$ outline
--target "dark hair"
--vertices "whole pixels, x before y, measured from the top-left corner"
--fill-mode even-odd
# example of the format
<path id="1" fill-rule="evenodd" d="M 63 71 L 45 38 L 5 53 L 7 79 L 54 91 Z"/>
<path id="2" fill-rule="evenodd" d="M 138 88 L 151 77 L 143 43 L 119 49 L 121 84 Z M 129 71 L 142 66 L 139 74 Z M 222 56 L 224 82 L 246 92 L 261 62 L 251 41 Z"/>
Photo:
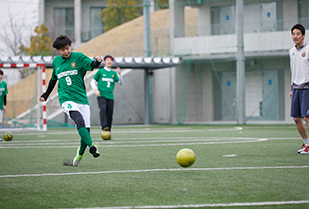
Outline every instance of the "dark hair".
<path id="1" fill-rule="evenodd" d="M 2 70 L 0 70 L 0 75 L 3 75 L 4 74 Z"/>
<path id="2" fill-rule="evenodd" d="M 71 45 L 72 41 L 70 39 L 67 35 L 61 35 L 57 37 L 55 41 L 54 41 L 52 45 L 54 48 L 59 50 L 68 45 Z"/>
<path id="3" fill-rule="evenodd" d="M 106 55 L 103 60 L 105 61 L 107 58 L 111 58 L 113 62 L 114 58 L 110 55 Z"/>
<path id="4" fill-rule="evenodd" d="M 291 30 L 291 33 L 293 33 L 293 30 L 296 29 L 300 30 L 303 36 L 304 34 L 305 36 L 305 30 L 304 26 L 300 24 L 297 24 L 293 26 Z"/>

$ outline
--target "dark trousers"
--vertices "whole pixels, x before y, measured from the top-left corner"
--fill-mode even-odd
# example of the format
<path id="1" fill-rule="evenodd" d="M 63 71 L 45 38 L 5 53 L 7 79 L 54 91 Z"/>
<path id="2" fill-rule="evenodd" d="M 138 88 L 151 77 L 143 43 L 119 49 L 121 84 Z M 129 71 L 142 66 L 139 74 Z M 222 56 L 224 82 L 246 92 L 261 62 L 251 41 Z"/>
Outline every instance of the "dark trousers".
<path id="1" fill-rule="evenodd" d="M 102 130 L 106 127 L 108 127 L 111 132 L 111 127 L 113 118 L 114 100 L 107 99 L 103 97 L 97 97 L 98 104 L 100 111 L 100 119 Z"/>

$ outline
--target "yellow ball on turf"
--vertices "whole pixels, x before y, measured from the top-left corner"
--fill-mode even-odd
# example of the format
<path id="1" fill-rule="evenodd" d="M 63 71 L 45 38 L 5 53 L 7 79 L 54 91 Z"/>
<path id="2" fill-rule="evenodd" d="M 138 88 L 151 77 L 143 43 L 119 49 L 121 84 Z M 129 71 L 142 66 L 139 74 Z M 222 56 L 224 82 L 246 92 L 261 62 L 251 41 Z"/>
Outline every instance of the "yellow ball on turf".
<path id="1" fill-rule="evenodd" d="M 186 148 L 182 149 L 177 153 L 176 158 L 178 164 L 183 167 L 187 167 L 191 166 L 194 162 L 195 160 L 195 156 L 194 152 L 190 149 L 189 148 Z"/>
<path id="2" fill-rule="evenodd" d="M 3 138 L 5 141 L 11 141 L 13 138 L 13 136 L 11 132 L 5 132 Z"/>
<path id="3" fill-rule="evenodd" d="M 102 139 L 105 140 L 110 140 L 111 138 L 111 133 L 108 131 L 103 131 L 101 134 Z"/>

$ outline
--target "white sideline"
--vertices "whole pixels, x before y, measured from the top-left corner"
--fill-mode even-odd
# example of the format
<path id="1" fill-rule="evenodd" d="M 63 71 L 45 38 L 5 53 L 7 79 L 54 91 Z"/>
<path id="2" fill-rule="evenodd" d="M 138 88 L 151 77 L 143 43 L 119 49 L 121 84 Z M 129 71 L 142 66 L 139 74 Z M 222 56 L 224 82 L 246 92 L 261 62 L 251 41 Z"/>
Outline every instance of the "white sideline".
<path id="1" fill-rule="evenodd" d="M 139 144 L 121 145 L 122 144 L 116 145 L 103 145 L 105 149 L 106 148 L 110 148 L 117 147 L 115 148 L 124 147 L 153 147 L 170 146 L 189 145 L 197 145 L 216 144 L 222 144 L 241 143 L 252 143 L 266 141 L 269 139 L 256 139 L 258 140 L 239 141 L 233 141 L 205 142 L 201 142 L 181 143 L 175 143 L 167 144 L 169 143 L 155 144 Z M 73 146 L 43 146 L 45 147 L 39 146 L 20 146 L 16 145 L 9 147 L 11 146 L 6 146 L 3 144 L 4 146 L 0 146 L 0 149 L 22 149 L 31 148 L 29 149 L 38 148 L 42 148 L 46 149 L 51 148 L 76 148 L 77 145 Z M 99 145 L 103 144 L 100 141 Z M 8 142 L 7 145 L 10 145 Z"/>
<path id="2" fill-rule="evenodd" d="M 234 203 L 228 203 L 208 204 L 200 204 L 180 205 L 155 205 L 149 206 L 151 205 L 141 206 L 131 206 L 111 207 L 103 207 L 85 208 L 69 208 L 72 209 L 149 209 L 168 208 L 191 208 L 210 207 L 224 207 L 243 206 L 256 206 L 275 205 L 279 205 L 298 204 L 308 204 L 309 200 L 301 200 L 299 201 L 281 201 L 261 202 L 254 202 Z"/>
<path id="3" fill-rule="evenodd" d="M 6 178 L 27 177 L 33 177 L 52 176 L 59 176 L 80 175 L 84 175 L 101 174 L 122 173 L 131 173 L 152 172 L 156 172 L 160 171 L 160 172 L 164 171 L 168 172 L 179 171 L 207 171 L 228 170 L 248 170 L 269 169 L 288 169 L 305 168 L 309 168 L 309 165 L 304 165 L 306 166 L 273 166 L 253 167 L 236 167 L 216 168 L 184 168 L 164 169 L 155 169 L 135 170 L 127 170 L 105 171 L 89 172 L 85 172 L 65 173 L 58 173 L 28 174 L 8 175 L 0 175 L 0 178 Z"/>
<path id="4" fill-rule="evenodd" d="M 309 200 L 300 200 L 298 201 L 277 201 L 261 202 L 257 202 L 229 203 L 206 204 L 200 204 L 180 205 L 158 205 L 132 206 L 110 207 L 104 207 L 84 208 L 69 208 L 72 209 L 150 209 L 169 208 L 191 208 L 210 207 L 220 207 L 249 206 L 257 206 L 276 205 L 280 205 L 299 204 L 308 204 Z"/>

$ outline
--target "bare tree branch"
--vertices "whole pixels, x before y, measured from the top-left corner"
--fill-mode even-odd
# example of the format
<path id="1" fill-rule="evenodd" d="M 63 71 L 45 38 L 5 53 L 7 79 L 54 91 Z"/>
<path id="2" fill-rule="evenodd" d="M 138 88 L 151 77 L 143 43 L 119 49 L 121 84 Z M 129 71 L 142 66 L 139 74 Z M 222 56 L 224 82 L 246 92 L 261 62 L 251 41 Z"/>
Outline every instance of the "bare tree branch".
<path id="1" fill-rule="evenodd" d="M 27 30 L 25 26 L 24 21 L 18 24 L 14 20 L 9 11 L 9 20 L 6 25 L 8 26 L 6 28 L 6 26 L 2 28 L 2 33 L 0 33 L 0 40 L 6 47 L 6 49 L 4 49 L 0 50 L 0 52 L 3 52 L 7 55 L 16 55 L 20 52 L 19 48 L 22 44 L 27 46 L 30 42 L 30 35 Z"/>

